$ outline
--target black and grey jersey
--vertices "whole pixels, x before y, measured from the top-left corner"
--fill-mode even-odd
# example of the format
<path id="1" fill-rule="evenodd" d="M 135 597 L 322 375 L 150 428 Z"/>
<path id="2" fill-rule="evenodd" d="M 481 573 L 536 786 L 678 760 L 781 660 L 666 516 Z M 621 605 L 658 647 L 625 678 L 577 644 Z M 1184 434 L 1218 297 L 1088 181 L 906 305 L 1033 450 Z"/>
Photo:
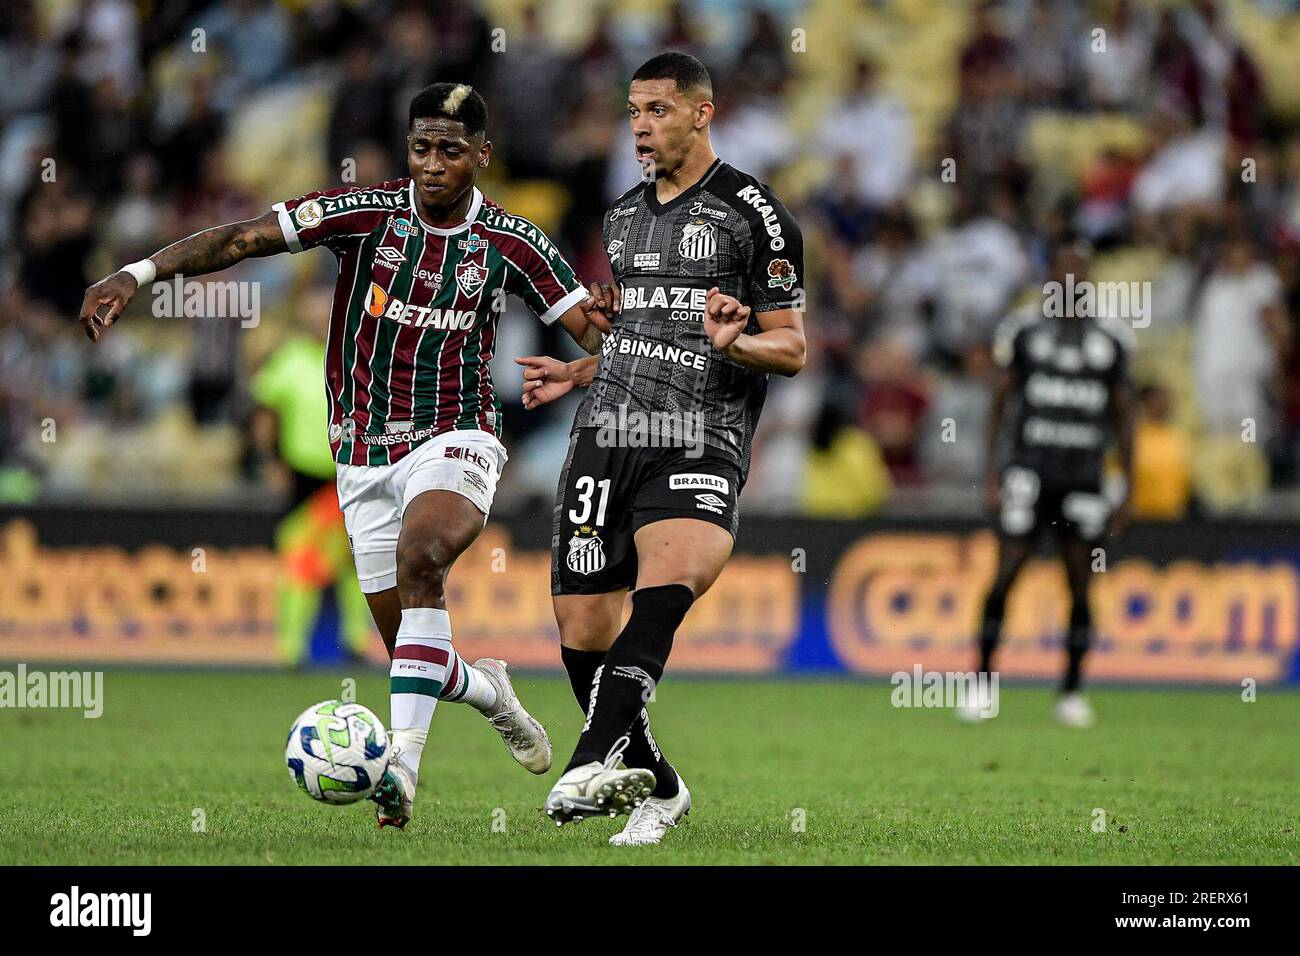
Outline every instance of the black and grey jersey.
<path id="1" fill-rule="evenodd" d="M 767 390 L 767 375 L 736 364 L 713 347 L 704 330 L 703 318 L 707 293 L 714 286 L 753 309 L 747 332 L 758 333 L 757 312 L 802 307 L 803 245 L 799 227 L 768 186 L 718 159 L 699 182 L 665 204 L 657 200 L 653 182 L 640 184 L 615 202 L 604 218 L 604 242 L 615 279 L 621 287 L 621 313 L 604 345 L 596 375 L 576 418 L 574 427 L 616 428 L 633 412 L 639 422 L 659 412 L 662 420 L 680 419 L 698 430 L 695 439 L 733 458 L 743 478 L 748 470 L 752 439 Z"/>
<path id="2" fill-rule="evenodd" d="M 1114 319 L 1045 317 L 1037 306 L 1010 315 L 996 331 L 993 355 L 998 364 L 1013 371 L 1017 382 L 1016 407 L 1010 439 L 1010 463 L 1037 471 L 1046 485 L 1096 487 L 1101 479 L 1103 457 L 1112 438 L 1111 407 L 1116 386 L 1128 383 L 1134 338 L 1129 327 Z"/>

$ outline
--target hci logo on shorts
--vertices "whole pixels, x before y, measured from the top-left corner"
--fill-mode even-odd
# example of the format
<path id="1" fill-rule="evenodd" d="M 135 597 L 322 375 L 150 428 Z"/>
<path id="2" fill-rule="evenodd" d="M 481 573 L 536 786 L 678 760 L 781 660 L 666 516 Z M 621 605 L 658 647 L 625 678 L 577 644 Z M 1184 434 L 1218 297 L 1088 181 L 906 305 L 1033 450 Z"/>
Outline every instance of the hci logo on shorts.
<path id="1" fill-rule="evenodd" d="M 567 565 L 570 570 L 586 576 L 599 571 L 607 564 L 602 541 L 590 526 L 583 526 L 570 538 Z"/>

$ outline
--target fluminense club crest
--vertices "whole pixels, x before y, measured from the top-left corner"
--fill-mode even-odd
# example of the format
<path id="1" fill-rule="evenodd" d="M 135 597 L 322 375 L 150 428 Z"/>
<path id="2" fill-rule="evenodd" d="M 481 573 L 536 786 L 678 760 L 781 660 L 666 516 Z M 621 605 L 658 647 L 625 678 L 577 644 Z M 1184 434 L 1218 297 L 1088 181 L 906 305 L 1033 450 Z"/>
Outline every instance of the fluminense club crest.
<path id="1" fill-rule="evenodd" d="M 481 291 L 487 279 L 488 272 L 485 266 L 470 262 L 464 262 L 455 267 L 454 271 L 457 284 L 461 292 L 467 297 L 474 297 Z"/>
<path id="2" fill-rule="evenodd" d="M 585 575 L 596 573 L 605 567 L 606 561 L 602 540 L 591 526 L 584 525 L 575 531 L 569 542 L 567 565 L 571 571 Z"/>

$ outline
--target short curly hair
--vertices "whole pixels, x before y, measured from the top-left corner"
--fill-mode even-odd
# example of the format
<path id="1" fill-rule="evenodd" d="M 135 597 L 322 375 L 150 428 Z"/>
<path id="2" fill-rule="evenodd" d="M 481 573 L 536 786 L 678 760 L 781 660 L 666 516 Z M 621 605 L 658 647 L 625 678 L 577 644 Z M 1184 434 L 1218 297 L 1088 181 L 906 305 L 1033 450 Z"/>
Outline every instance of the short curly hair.
<path id="1" fill-rule="evenodd" d="M 463 123 L 467 137 L 485 133 L 487 122 L 487 108 L 483 97 L 469 85 L 452 83 L 435 83 L 419 91 L 411 101 L 409 109 L 408 130 L 417 118 L 445 118 Z"/>

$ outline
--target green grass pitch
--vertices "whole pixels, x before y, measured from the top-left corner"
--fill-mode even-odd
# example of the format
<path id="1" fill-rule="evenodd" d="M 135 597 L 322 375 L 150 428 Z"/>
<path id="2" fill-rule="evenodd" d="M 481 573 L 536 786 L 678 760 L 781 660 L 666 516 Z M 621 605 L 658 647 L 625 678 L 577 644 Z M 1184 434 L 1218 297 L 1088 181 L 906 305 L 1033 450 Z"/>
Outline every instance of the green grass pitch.
<path id="1" fill-rule="evenodd" d="M 892 708 L 889 684 L 831 681 L 669 680 L 651 709 L 657 735 L 693 790 L 696 811 L 660 848 L 614 848 L 605 844 L 620 822 L 597 818 L 557 830 L 538 810 L 554 774 L 535 778 L 516 766 L 481 717 L 463 705 L 440 705 L 425 754 L 416 817 L 406 832 L 377 831 L 371 805 L 320 806 L 292 786 L 281 751 L 291 719 L 314 701 L 339 696 L 341 673 L 108 672 L 104 681 L 105 714 L 95 721 L 63 710 L 0 710 L 4 796 L 0 803 L 0 864 L 807 864 L 834 863 L 913 864 L 1292 864 L 1299 863 L 1296 730 L 1300 725 L 1300 694 L 1262 687 L 1257 703 L 1243 703 L 1235 687 L 1209 690 L 1098 688 L 1091 693 L 1100 721 L 1092 731 L 1072 731 L 1052 723 L 1048 689 L 1003 687 L 1000 716 L 983 726 L 959 726 L 948 711 Z M 580 714 L 562 677 L 517 677 L 521 697 L 549 728 L 561 764 L 576 739 Z M 358 679 L 358 699 L 388 717 L 386 677 L 369 671 Z M 1106 830 L 1093 832 L 1098 807 L 1105 812 Z M 199 810 L 207 832 L 194 832 Z"/>

